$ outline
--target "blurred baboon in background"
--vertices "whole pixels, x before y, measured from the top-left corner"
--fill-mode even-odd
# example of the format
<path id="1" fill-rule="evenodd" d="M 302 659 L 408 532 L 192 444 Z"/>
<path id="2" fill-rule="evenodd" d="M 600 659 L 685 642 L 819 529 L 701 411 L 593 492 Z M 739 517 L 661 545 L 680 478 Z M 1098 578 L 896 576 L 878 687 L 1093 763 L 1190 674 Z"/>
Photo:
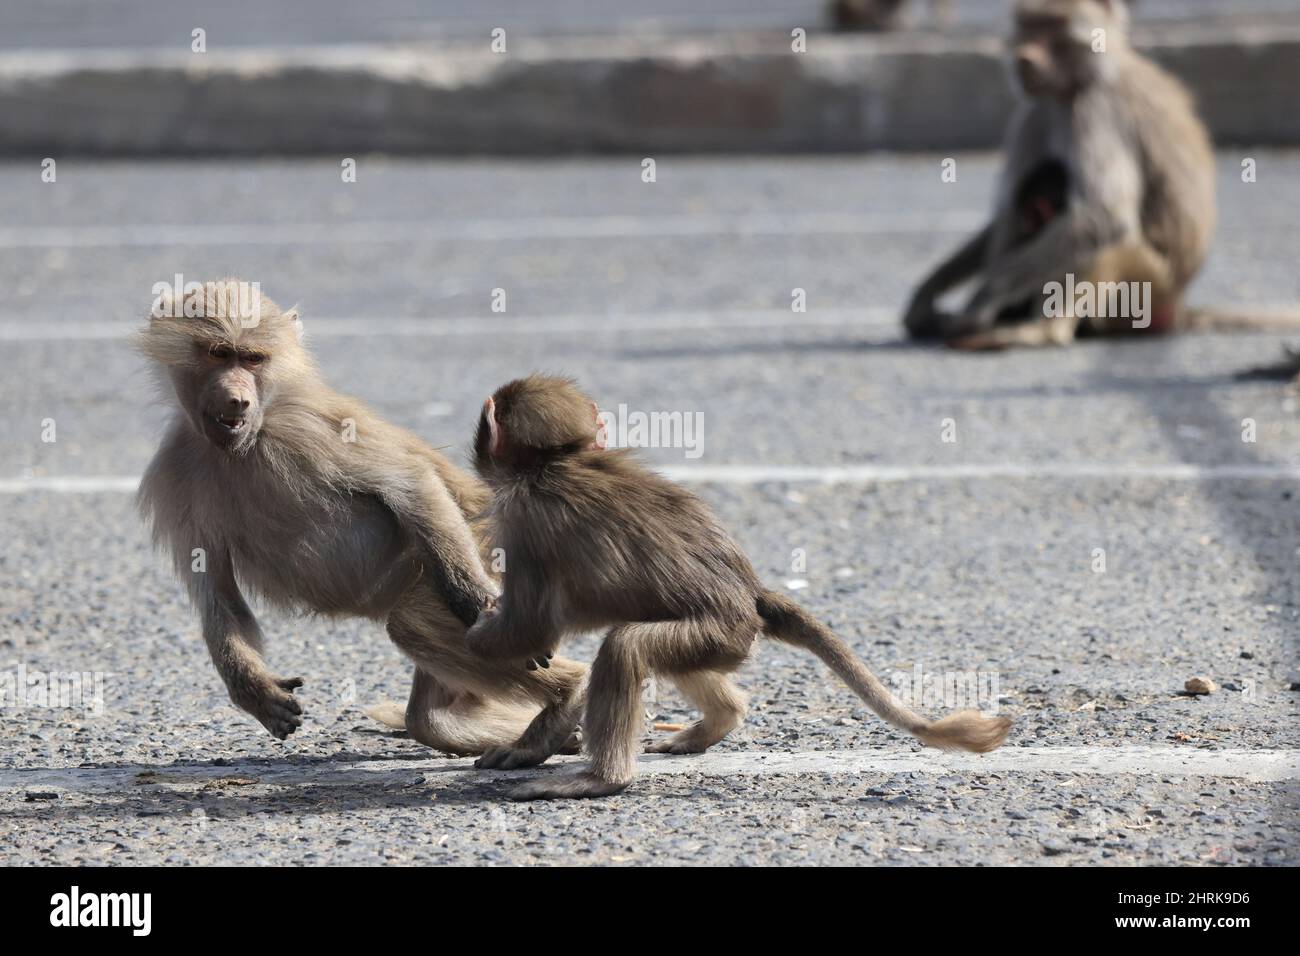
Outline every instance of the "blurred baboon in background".
<path id="1" fill-rule="evenodd" d="M 1182 293 L 1204 262 L 1215 226 L 1214 161 L 1209 138 L 1183 85 L 1129 46 L 1127 11 L 1121 0 L 1017 0 L 1014 17 L 1013 66 L 1023 102 L 1011 124 L 993 221 L 919 284 L 905 316 L 904 325 L 913 337 L 939 339 L 964 347 L 1065 344 L 1079 331 L 1118 332 L 1141 328 L 1164 332 L 1186 324 Z M 1067 302 L 1064 308 L 1047 308 L 1048 285 L 1068 283 L 1100 288 L 1138 288 L 1146 293 L 1145 316 L 1086 313 Z M 979 285 L 962 311 L 949 314 L 935 304 L 944 293 L 971 278 Z"/>

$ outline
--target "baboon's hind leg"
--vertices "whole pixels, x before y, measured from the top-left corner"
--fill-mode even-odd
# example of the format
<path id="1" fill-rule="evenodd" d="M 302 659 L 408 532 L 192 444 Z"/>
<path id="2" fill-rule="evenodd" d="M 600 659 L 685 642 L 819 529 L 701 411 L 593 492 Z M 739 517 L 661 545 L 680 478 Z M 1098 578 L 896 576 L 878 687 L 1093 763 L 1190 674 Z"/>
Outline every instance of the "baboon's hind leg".
<path id="1" fill-rule="evenodd" d="M 476 755 L 517 739 L 536 715 L 538 708 L 529 702 L 506 699 L 487 699 L 465 692 L 453 692 L 424 671 L 417 668 L 405 714 L 405 728 L 413 738 L 434 749 L 457 756 Z"/>
<path id="2" fill-rule="evenodd" d="M 609 631 L 591 668 L 583 730 L 591 761 L 582 774 L 555 774 L 525 783 L 510 794 L 518 800 L 595 797 L 618 793 L 633 780 L 642 722 L 641 683 L 649 673 L 667 674 L 676 682 L 683 676 L 721 672 L 738 666 L 744 659 L 760 625 L 756 617 L 751 621 L 688 620 L 620 625 Z M 707 698 L 716 718 L 724 710 L 717 695 Z M 709 729 L 716 733 L 720 722 Z"/>
<path id="3" fill-rule="evenodd" d="M 708 671 L 698 671 L 686 675 L 674 676 L 673 681 L 682 692 L 701 712 L 701 718 L 689 727 L 664 740 L 646 746 L 647 753 L 695 754 L 704 752 L 741 724 L 747 712 L 748 696 L 725 674 Z"/>

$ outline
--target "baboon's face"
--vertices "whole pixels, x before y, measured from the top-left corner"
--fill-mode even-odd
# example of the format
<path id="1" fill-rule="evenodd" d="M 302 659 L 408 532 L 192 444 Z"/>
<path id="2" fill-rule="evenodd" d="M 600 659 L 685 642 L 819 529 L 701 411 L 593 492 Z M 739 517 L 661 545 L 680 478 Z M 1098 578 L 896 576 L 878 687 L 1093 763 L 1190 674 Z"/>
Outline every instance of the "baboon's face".
<path id="1" fill-rule="evenodd" d="M 1112 26 L 1105 5 L 1092 3 L 1087 0 L 1032 0 L 1019 5 L 1011 45 L 1011 63 L 1016 82 L 1028 97 L 1068 98 L 1091 83 L 1101 74 L 1105 52 L 1093 50 L 1094 30 L 1101 29 L 1105 32 Z M 1117 35 L 1106 40 L 1121 43 L 1123 38 Z"/>
<path id="2" fill-rule="evenodd" d="M 176 372 L 177 393 L 190 419 L 213 445 L 234 454 L 242 454 L 252 447 L 262 426 L 264 414 L 264 380 L 271 358 L 265 351 L 236 346 L 220 341 L 195 340 L 196 357 L 193 364 Z"/>
<path id="3" fill-rule="evenodd" d="M 271 299 L 256 292 L 251 304 L 246 299 L 242 280 L 230 279 L 201 284 L 176 302 L 165 294 L 154 303 L 147 326 L 139 331 L 137 346 L 170 385 L 178 406 L 193 430 L 216 447 L 234 455 L 244 455 L 255 445 L 273 406 L 295 407 L 294 392 L 319 390 L 315 366 L 301 344 L 302 326 L 295 308 L 284 312 Z"/>

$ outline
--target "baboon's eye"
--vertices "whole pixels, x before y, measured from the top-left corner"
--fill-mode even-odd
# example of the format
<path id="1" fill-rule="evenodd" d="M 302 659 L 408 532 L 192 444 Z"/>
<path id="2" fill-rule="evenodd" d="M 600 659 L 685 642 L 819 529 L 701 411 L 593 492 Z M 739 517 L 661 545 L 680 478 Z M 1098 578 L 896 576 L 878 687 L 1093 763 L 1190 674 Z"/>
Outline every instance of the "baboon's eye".
<path id="1" fill-rule="evenodd" d="M 246 364 L 253 367 L 259 366 L 265 361 L 266 357 L 264 354 L 255 352 L 246 352 L 241 354 L 241 360 Z"/>
<path id="2" fill-rule="evenodd" d="M 209 348 L 208 354 L 213 358 L 220 361 L 228 360 L 232 355 L 232 351 L 230 347 L 224 344 L 215 344 Z"/>

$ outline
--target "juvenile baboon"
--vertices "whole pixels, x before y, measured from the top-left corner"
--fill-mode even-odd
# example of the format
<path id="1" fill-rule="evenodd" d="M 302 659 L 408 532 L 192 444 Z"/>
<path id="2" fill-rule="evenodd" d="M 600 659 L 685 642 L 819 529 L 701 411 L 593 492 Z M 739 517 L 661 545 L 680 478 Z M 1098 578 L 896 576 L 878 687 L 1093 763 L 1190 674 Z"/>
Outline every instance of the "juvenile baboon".
<path id="1" fill-rule="evenodd" d="M 1209 138 L 1182 84 L 1128 45 L 1126 5 L 1120 0 L 1016 0 L 1012 46 L 1014 73 L 1024 100 L 1008 131 L 1005 161 L 992 221 L 920 284 L 905 314 L 904 325 L 913 337 L 941 339 L 966 348 L 1067 343 L 1080 330 L 1109 333 L 1135 329 L 1132 315 L 1084 316 L 1068 308 L 1047 314 L 1044 287 L 1070 277 L 1090 283 L 1149 283 L 1149 331 L 1168 331 L 1185 323 L 1182 292 L 1203 265 L 1215 225 L 1214 162 Z M 1026 232 L 1026 184 L 1037 182 L 1048 191 L 1059 174 L 1065 195 L 1055 215 Z M 942 312 L 935 303 L 942 294 L 973 277 L 980 283 L 959 314 Z"/>
<path id="2" fill-rule="evenodd" d="M 810 650 L 886 721 L 911 733 L 928 746 L 986 752 L 1003 743 L 1011 721 L 962 711 L 932 723 L 902 705 L 840 639 L 792 600 L 764 588 L 746 557 L 698 498 L 644 466 L 627 451 L 605 451 L 593 403 L 569 380 L 535 376 L 505 384 L 485 403 L 475 440 L 476 468 L 494 493 L 490 511 L 493 542 L 504 548 L 507 562 L 501 599 L 469 630 L 468 645 L 486 658 L 518 663 L 552 652 L 566 634 L 609 627 L 591 670 L 583 729 L 592 757 L 587 772 L 529 782 L 512 796 L 524 799 L 600 796 L 622 791 L 633 778 L 641 714 L 641 680 L 653 674 L 670 678 L 702 712 L 699 722 L 648 749 L 655 752 L 696 753 L 706 750 L 742 722 L 747 698 L 727 675 L 743 663 L 758 633 Z"/>
<path id="3" fill-rule="evenodd" d="M 586 668 L 562 659 L 533 671 L 469 654 L 464 631 L 497 594 L 469 519 L 487 504 L 484 487 L 414 435 L 379 418 L 361 402 L 328 389 L 300 340 L 301 324 L 295 311 L 285 312 L 264 296 L 249 309 L 236 281 L 210 282 L 156 308 L 138 341 L 174 402 L 176 412 L 142 482 L 138 501 L 157 543 L 169 551 L 198 611 L 209 652 L 234 702 L 282 740 L 302 724 L 302 710 L 293 693 L 303 680 L 276 676 L 262 661 L 262 632 L 240 589 L 254 592 L 274 606 L 323 614 L 358 616 L 386 622 L 389 636 L 416 666 L 408 707 L 382 708 L 375 716 L 407 729 L 414 739 L 456 755 L 501 749 L 517 764 L 539 761 L 566 743 L 573 729 L 568 703 Z"/>

